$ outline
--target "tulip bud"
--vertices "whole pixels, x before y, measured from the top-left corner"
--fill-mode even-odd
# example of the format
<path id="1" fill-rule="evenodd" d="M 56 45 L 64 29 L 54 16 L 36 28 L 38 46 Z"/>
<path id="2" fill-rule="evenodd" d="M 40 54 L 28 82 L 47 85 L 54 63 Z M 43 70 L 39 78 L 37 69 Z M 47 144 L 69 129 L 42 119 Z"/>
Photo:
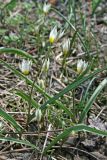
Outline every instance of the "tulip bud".
<path id="1" fill-rule="evenodd" d="M 49 39 L 50 43 L 54 43 L 56 41 L 58 33 L 57 31 L 57 27 L 55 26 L 51 31 L 49 37 Z"/>
<path id="2" fill-rule="evenodd" d="M 42 45 L 43 49 L 46 45 L 46 44 L 43 40 Z"/>
<path id="3" fill-rule="evenodd" d="M 19 64 L 19 67 L 22 73 L 26 75 L 28 75 L 31 69 L 31 61 L 27 60 L 23 60 L 21 64 Z"/>
<path id="4" fill-rule="evenodd" d="M 78 60 L 77 65 L 77 72 L 80 74 L 85 71 L 88 65 L 88 61 L 87 63 L 81 59 L 82 60 Z"/>
<path id="5" fill-rule="evenodd" d="M 69 39 L 65 41 L 62 47 L 63 49 L 63 53 L 66 54 L 69 52 L 70 48 L 70 40 Z"/>
<path id="6" fill-rule="evenodd" d="M 38 83 L 41 88 L 44 89 L 45 89 L 45 84 L 44 80 L 40 79 L 38 79 Z"/>
<path id="7" fill-rule="evenodd" d="M 0 130 L 3 126 L 3 124 L 0 120 Z"/>
<path id="8" fill-rule="evenodd" d="M 39 25 L 35 26 L 35 34 L 38 34 L 40 30 L 39 26 L 37 26 Z"/>
<path id="9" fill-rule="evenodd" d="M 42 117 L 42 113 L 40 109 L 38 108 L 35 113 L 35 119 L 39 122 L 40 122 Z"/>
<path id="10" fill-rule="evenodd" d="M 64 34 L 65 30 L 61 31 L 60 30 L 58 37 L 58 39 L 62 38 Z"/>
<path id="11" fill-rule="evenodd" d="M 50 62 L 49 59 L 46 59 L 43 64 L 43 66 L 42 70 L 45 72 L 47 72 L 49 69 Z"/>

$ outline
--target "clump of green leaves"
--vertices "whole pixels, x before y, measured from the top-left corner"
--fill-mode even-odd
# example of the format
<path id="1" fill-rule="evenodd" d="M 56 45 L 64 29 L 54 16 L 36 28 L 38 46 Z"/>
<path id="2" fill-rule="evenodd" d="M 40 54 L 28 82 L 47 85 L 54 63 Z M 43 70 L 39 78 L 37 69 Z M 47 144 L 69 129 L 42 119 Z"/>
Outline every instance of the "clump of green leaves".
<path id="1" fill-rule="evenodd" d="M 94 71 L 92 73 L 91 68 L 93 61 L 90 55 L 91 47 L 87 41 L 87 35 L 86 31 L 87 27 L 85 23 L 85 19 L 82 15 L 81 18 L 82 26 L 84 26 L 84 31 L 81 29 L 77 29 L 76 24 L 72 23 L 76 22 L 76 8 L 69 8 L 68 12 L 68 17 L 72 17 L 72 19 L 68 18 L 55 8 L 51 8 L 48 12 L 52 12 L 57 15 L 61 17 L 64 22 L 62 25 L 56 18 L 56 20 L 43 12 L 43 5 L 41 4 L 30 2 L 29 4 L 26 2 L 22 2 L 22 6 L 18 13 L 16 12 L 15 8 L 17 8 L 17 1 L 12 1 L 8 4 L 3 6 L 4 14 L 6 11 L 7 15 L 5 17 L 6 21 L 4 23 L 5 29 L 1 31 L 2 38 L 2 42 L 6 45 L 12 46 L 14 44 L 15 47 L 20 49 L 10 48 L 0 48 L 0 54 L 13 54 L 19 58 L 19 59 L 23 58 L 24 65 L 21 65 L 21 69 L 20 71 L 12 65 L 5 61 L 0 59 L 1 64 L 6 67 L 10 70 L 20 79 L 24 80 L 26 84 L 26 88 L 30 87 L 30 91 L 27 92 L 23 90 L 17 89 L 15 90 L 15 94 L 20 97 L 22 100 L 27 102 L 28 107 L 26 110 L 27 121 L 24 129 L 14 118 L 1 109 L 0 116 L 12 126 L 21 138 L 22 133 L 27 130 L 32 122 L 36 120 L 38 127 L 38 133 L 43 130 L 41 129 L 48 126 L 45 125 L 52 124 L 53 127 L 58 129 L 61 128 L 65 130 L 62 133 L 55 137 L 55 139 L 43 150 L 45 154 L 55 143 L 56 143 L 60 140 L 66 138 L 72 132 L 86 131 L 100 135 L 107 136 L 107 132 L 92 128 L 84 124 L 87 118 L 87 114 L 92 107 L 93 103 L 96 99 L 100 93 L 107 84 L 107 80 L 106 78 L 96 87 L 95 91 L 91 92 L 88 101 L 87 96 L 93 79 L 96 75 L 102 72 L 107 69 L 107 67 L 100 69 L 93 69 Z M 60 76 L 54 80 L 56 80 L 61 83 L 64 88 L 59 90 L 55 95 L 50 91 L 52 78 L 55 74 L 50 75 L 52 64 L 56 64 L 57 62 L 61 68 L 58 73 Z M 72 79 L 69 75 L 69 59 L 75 55 L 74 49 L 76 46 L 81 47 L 85 53 L 84 58 L 85 60 L 80 60 L 71 65 L 74 72 L 74 76 Z M 80 103 L 75 102 L 76 99 L 75 94 L 76 89 L 82 86 L 85 82 L 89 82 L 86 90 L 79 102 Z M 25 139 L 25 141 L 17 139 L 1 137 L 0 139 L 6 141 L 12 141 L 18 143 L 27 145 L 33 148 L 38 150 L 38 142 L 36 145 L 32 144 Z M 36 78 L 34 75 L 34 69 L 30 67 L 25 74 L 26 67 L 31 61 L 36 68 L 38 73 Z M 30 54 L 23 50 L 26 46 L 26 44 L 34 49 L 34 53 Z M 94 6 L 92 15 L 94 13 L 96 8 L 99 3 L 98 0 Z M 58 36 L 61 31 L 64 31 L 60 38 Z M 37 101 L 34 96 L 33 91 L 34 91 L 37 96 Z M 82 37 L 81 31 L 84 32 L 84 37 Z M 5 26 L 10 25 L 10 30 Z M 90 62 L 86 64 L 85 59 L 87 62 L 89 58 Z M 67 39 L 66 43 L 64 45 L 64 39 Z M 40 137 L 38 135 L 38 141 L 40 141 Z M 66 82 L 64 84 L 63 76 Z M 36 10 L 32 9 L 36 6 Z M 33 10 L 33 14 L 29 14 Z M 31 15 L 34 16 L 31 20 Z M 99 47 L 96 47 L 97 52 Z M 30 112 L 33 108 L 33 113 Z M 13 29 L 16 33 L 12 32 Z M 24 11 L 25 15 L 22 15 Z M 7 35 L 7 29 L 9 33 Z M 6 17 L 8 14 L 8 18 Z M 88 30 L 90 33 L 92 32 Z M 79 61 L 80 63 L 77 65 Z"/>

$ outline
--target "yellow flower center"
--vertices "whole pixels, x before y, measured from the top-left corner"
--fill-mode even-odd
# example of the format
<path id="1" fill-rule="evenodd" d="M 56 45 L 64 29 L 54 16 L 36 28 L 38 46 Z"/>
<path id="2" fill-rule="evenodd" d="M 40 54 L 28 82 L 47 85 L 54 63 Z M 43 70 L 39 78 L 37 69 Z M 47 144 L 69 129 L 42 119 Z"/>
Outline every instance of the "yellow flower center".
<path id="1" fill-rule="evenodd" d="M 55 39 L 54 37 L 50 37 L 49 39 L 50 43 L 54 43 Z"/>
<path id="2" fill-rule="evenodd" d="M 24 75 L 28 75 L 29 74 L 29 70 L 25 70 L 22 72 Z"/>
<path id="3" fill-rule="evenodd" d="M 78 73 L 80 74 L 82 71 L 82 67 L 78 67 L 77 70 Z"/>

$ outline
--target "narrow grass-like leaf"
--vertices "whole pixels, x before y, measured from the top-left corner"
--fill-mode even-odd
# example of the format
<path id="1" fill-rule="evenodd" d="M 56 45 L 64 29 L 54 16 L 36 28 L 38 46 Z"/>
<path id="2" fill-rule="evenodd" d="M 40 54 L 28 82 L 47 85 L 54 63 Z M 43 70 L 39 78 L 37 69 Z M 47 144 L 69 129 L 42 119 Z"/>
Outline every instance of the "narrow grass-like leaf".
<path id="1" fill-rule="evenodd" d="M 15 94 L 19 96 L 23 99 L 27 101 L 28 103 L 30 99 L 30 96 L 22 91 L 23 90 L 16 90 Z M 40 107 L 38 103 L 32 98 L 31 101 L 32 106 L 35 108 L 39 108 Z"/>
<path id="2" fill-rule="evenodd" d="M 71 41 L 70 46 L 72 49 L 73 44 L 75 41 L 77 33 L 77 32 L 76 30 L 73 36 Z"/>
<path id="3" fill-rule="evenodd" d="M 102 136 L 107 136 L 107 131 L 99 130 L 95 128 L 93 128 L 83 124 L 79 124 L 77 125 L 76 125 L 72 127 L 65 129 L 63 133 L 60 134 L 47 146 L 44 151 L 44 154 L 50 149 L 58 142 L 61 140 L 65 139 L 66 138 L 70 135 L 71 132 L 72 134 L 72 131 L 76 132 L 80 131 L 84 131 L 89 132 Z"/>
<path id="4" fill-rule="evenodd" d="M 82 123 L 85 118 L 87 114 L 87 113 L 92 106 L 93 103 L 98 95 L 98 93 L 99 95 L 102 90 L 107 84 L 107 78 L 103 80 L 94 92 L 93 94 L 84 108 L 84 109 L 81 114 L 80 117 L 79 123 Z"/>
<path id="5" fill-rule="evenodd" d="M 11 11 L 15 8 L 17 4 L 17 0 L 12 0 L 8 3 L 6 3 L 6 6 L 5 4 L 4 9 L 9 9 L 7 10 Z"/>
<path id="6" fill-rule="evenodd" d="M 16 130 L 16 131 L 21 132 L 22 127 L 16 122 L 14 118 L 0 108 L 0 116 L 2 117 L 13 126 Z"/>
<path id="7" fill-rule="evenodd" d="M 102 69 L 99 69 L 95 71 L 89 75 L 84 77 L 80 77 L 82 78 L 76 80 L 70 84 L 64 89 L 57 94 L 51 98 L 45 103 L 41 106 L 41 109 L 46 109 L 48 104 L 52 104 L 53 103 L 62 96 L 67 93 L 73 89 L 77 88 L 78 86 L 87 80 L 93 77 L 97 74 L 101 72 L 102 72 L 102 71 L 107 69 L 107 66 Z"/>
<path id="8" fill-rule="evenodd" d="M 92 16 L 93 16 L 97 8 L 98 7 L 102 0 L 92 0 Z"/>
<path id="9" fill-rule="evenodd" d="M 9 69 L 15 74 L 22 79 L 24 79 L 29 85 L 33 85 L 33 81 L 28 78 L 28 77 L 24 75 L 9 64 L 6 62 L 0 59 L 1 63 Z M 72 111 L 68 111 L 70 110 L 61 103 L 62 102 L 57 101 L 54 103 L 58 105 L 56 106 L 58 106 L 63 110 L 71 117 L 73 118 L 74 117 L 72 113 L 70 112 Z M 40 93 L 46 97 L 50 99 L 52 97 L 50 95 L 41 88 L 35 83 L 34 86 L 35 89 Z"/>
<path id="10" fill-rule="evenodd" d="M 34 149 L 38 149 L 36 150 L 40 151 L 37 147 L 29 142 L 30 141 L 25 140 L 21 140 L 9 137 L 0 137 L 0 140 L 3 141 L 13 142 L 18 144 L 22 144 L 30 147 Z"/>
<path id="11" fill-rule="evenodd" d="M 79 108 L 82 109 L 83 109 L 83 108 L 85 104 L 85 100 L 86 100 L 88 96 L 89 90 L 93 82 L 96 78 L 97 77 L 93 77 L 88 86 L 83 97 L 82 98 L 79 104 Z"/>
<path id="12" fill-rule="evenodd" d="M 31 59 L 35 64 L 36 62 L 33 57 L 34 56 L 32 56 L 26 52 L 22 50 L 13 48 L 5 48 L 1 47 L 0 50 L 0 54 L 7 53 L 12 54 L 16 54 L 21 56 L 27 58 Z"/>
<path id="13" fill-rule="evenodd" d="M 83 101 L 85 101 L 87 97 L 89 90 L 90 89 L 93 82 L 96 78 L 97 77 L 93 77 L 93 78 L 90 82 L 86 90 L 85 94 L 83 98 Z"/>

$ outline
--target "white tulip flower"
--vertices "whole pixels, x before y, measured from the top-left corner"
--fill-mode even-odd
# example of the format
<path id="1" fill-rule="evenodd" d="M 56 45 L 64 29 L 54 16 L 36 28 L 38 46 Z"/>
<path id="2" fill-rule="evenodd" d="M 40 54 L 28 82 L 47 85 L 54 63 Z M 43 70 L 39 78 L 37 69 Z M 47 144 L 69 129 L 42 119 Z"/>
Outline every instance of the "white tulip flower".
<path id="1" fill-rule="evenodd" d="M 54 43 L 57 38 L 58 32 L 57 31 L 57 27 L 55 26 L 51 31 L 49 37 L 49 39 L 50 43 Z"/>
<path id="2" fill-rule="evenodd" d="M 51 7 L 51 4 L 48 4 L 44 3 L 43 10 L 43 11 L 46 15 L 49 11 Z"/>
<path id="3" fill-rule="evenodd" d="M 85 71 L 88 65 L 88 61 L 87 63 L 81 59 L 82 60 L 78 60 L 77 65 L 77 71 L 79 74 Z"/>
<path id="4" fill-rule="evenodd" d="M 19 64 L 19 67 L 22 73 L 26 75 L 28 75 L 31 69 L 31 61 L 27 60 L 24 60 L 24 58 L 21 64 Z"/>

